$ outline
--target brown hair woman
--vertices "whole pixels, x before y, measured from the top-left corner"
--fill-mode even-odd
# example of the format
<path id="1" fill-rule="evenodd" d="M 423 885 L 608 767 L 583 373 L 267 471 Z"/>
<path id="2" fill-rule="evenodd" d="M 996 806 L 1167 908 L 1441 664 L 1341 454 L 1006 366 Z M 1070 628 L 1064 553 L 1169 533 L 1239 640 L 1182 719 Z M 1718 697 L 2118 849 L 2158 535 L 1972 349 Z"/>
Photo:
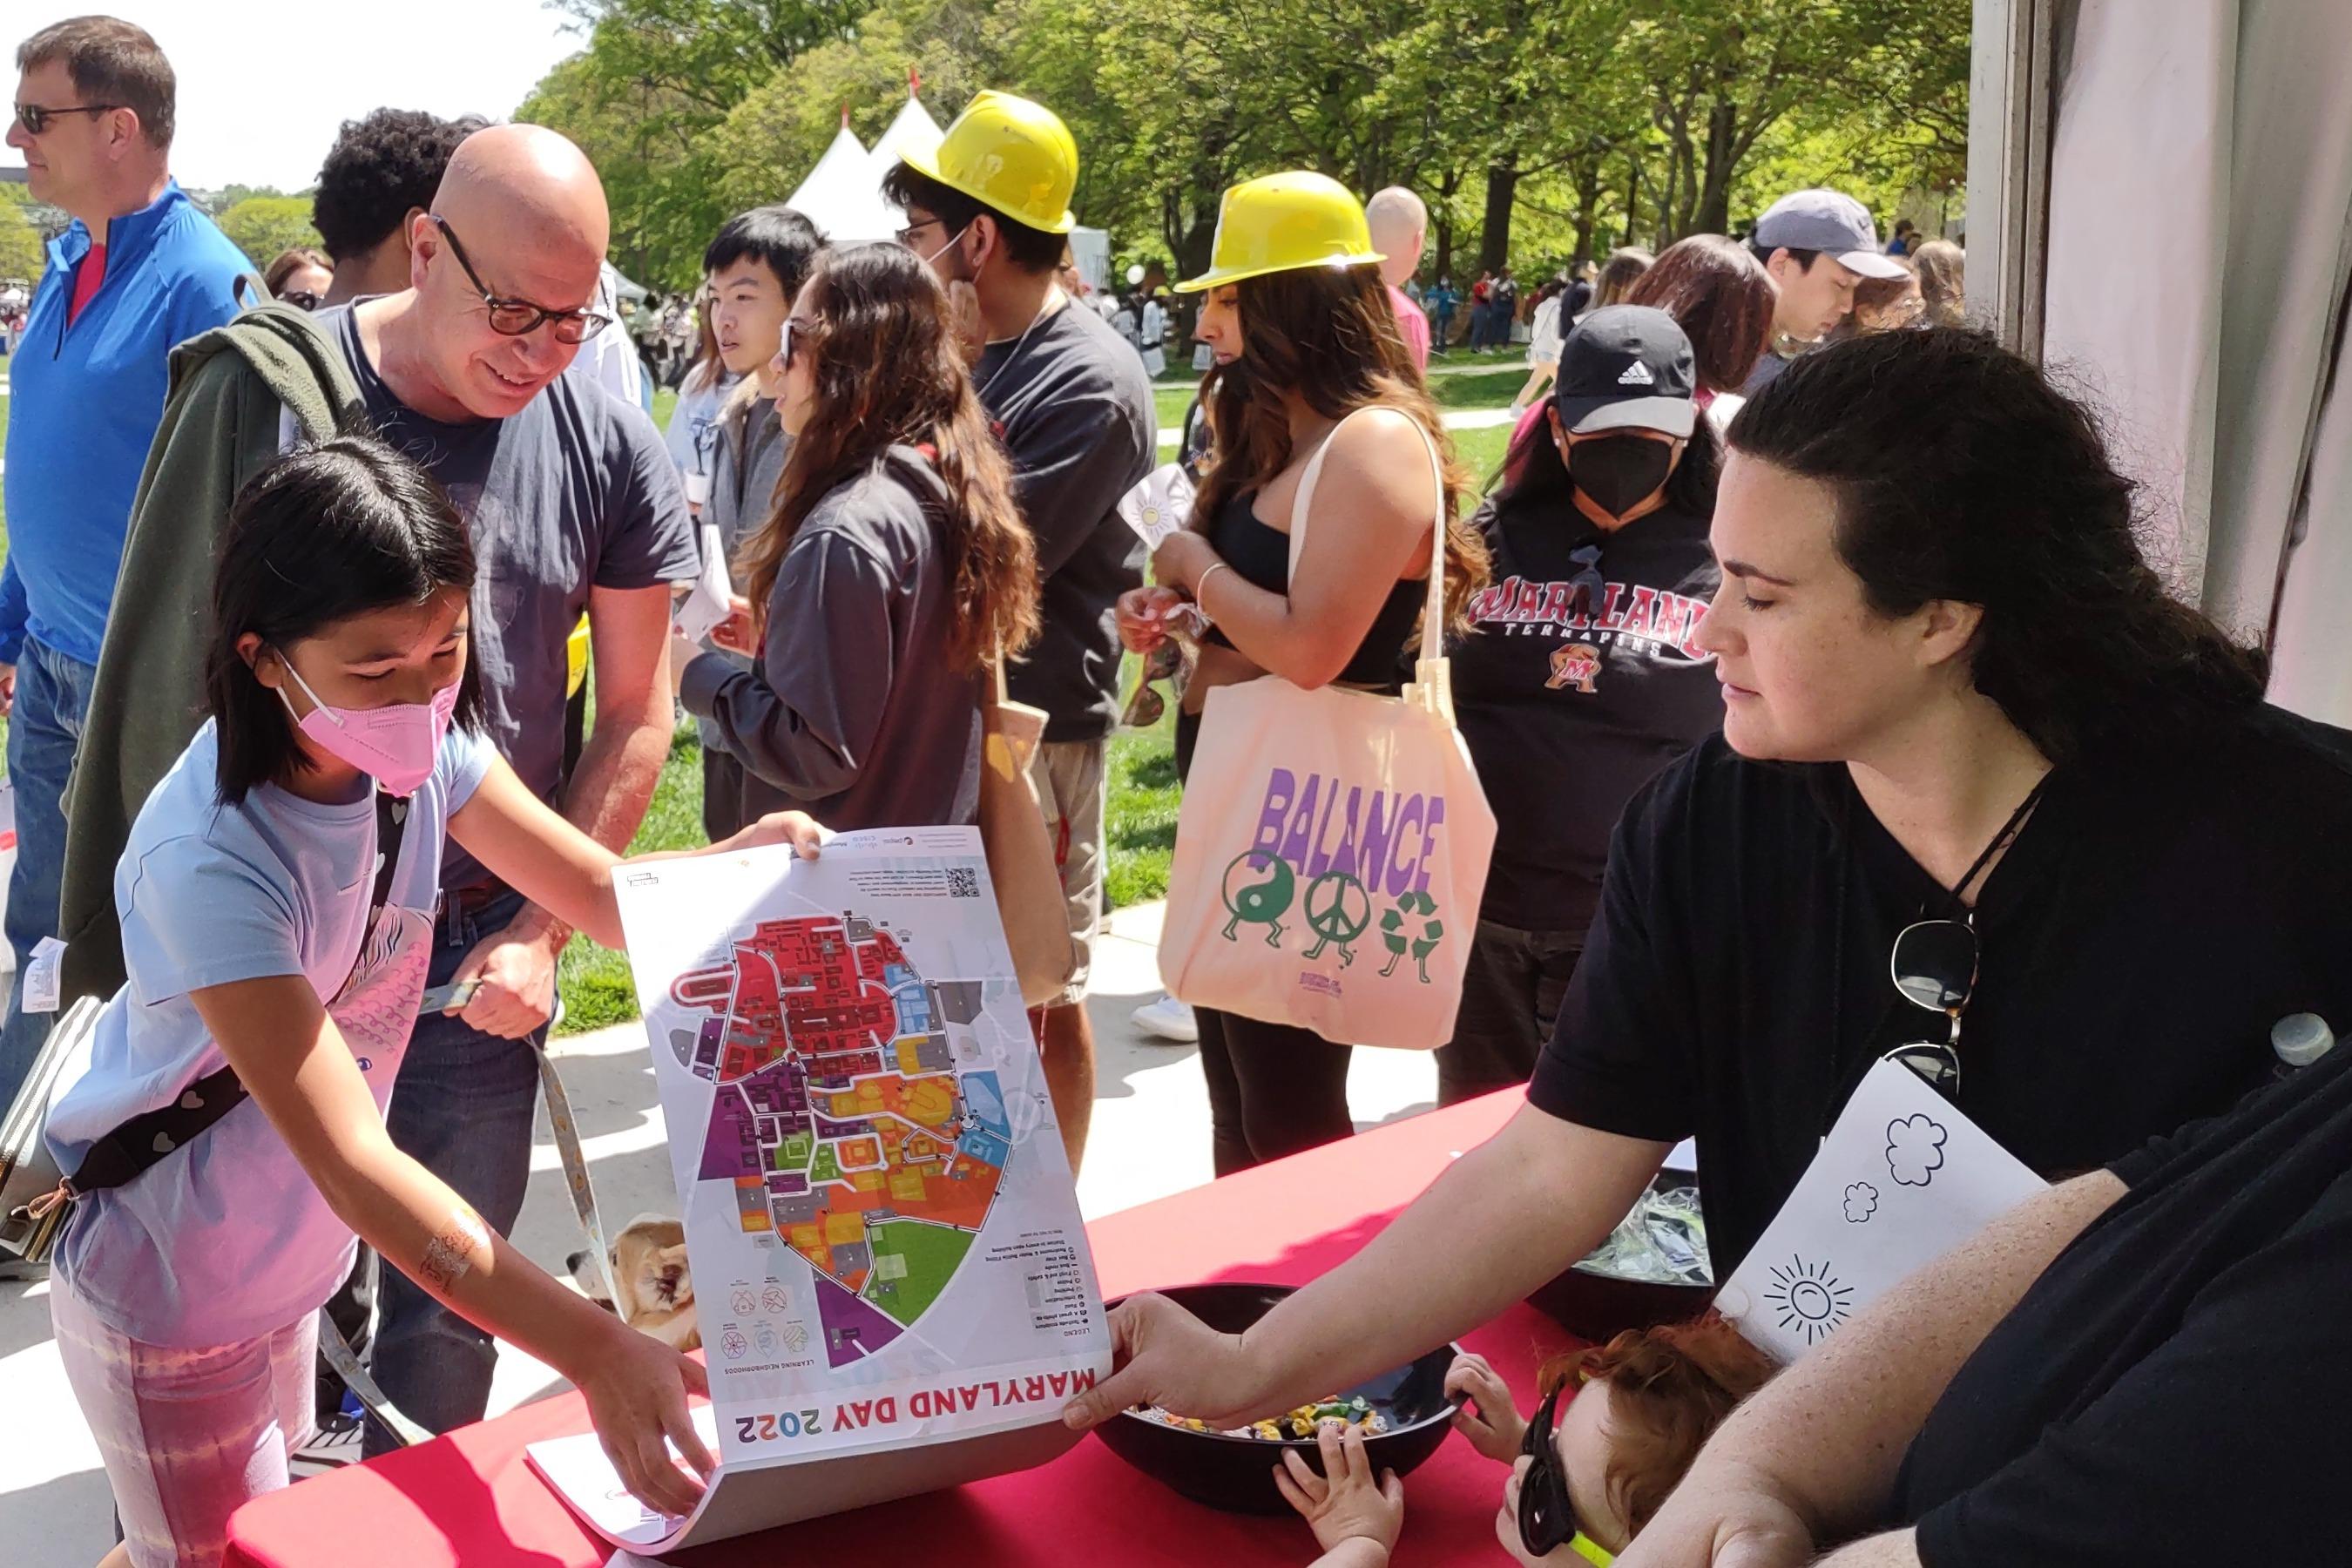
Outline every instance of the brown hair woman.
<path id="1" fill-rule="evenodd" d="M 1723 236 L 1698 235 L 1677 241 L 1631 287 L 1624 302 L 1661 309 L 1675 319 L 1691 342 L 1697 375 L 1696 400 L 1720 435 L 1745 399 L 1738 393 L 1769 344 L 1778 292 L 1768 272 L 1748 248 Z"/>
<path id="2" fill-rule="evenodd" d="M 988 661 L 1025 647 L 1038 626 L 1034 548 L 1013 498 L 1009 464 L 986 426 L 954 335 L 945 291 L 920 258 L 901 246 L 875 245 L 828 253 L 795 300 L 782 338 L 778 416 L 794 440 L 770 517 L 746 539 L 735 565 L 751 606 L 718 639 L 755 658 L 749 671 L 710 655 L 692 658 L 680 675 L 680 698 L 747 770 L 745 808 L 755 816 L 787 805 L 804 808 L 835 828 L 971 823 L 977 815 L 982 689 Z"/>
<path id="3" fill-rule="evenodd" d="M 1360 204 L 1343 187 L 1318 174 L 1294 172 L 1249 182 L 1226 193 L 1210 272 L 1179 287 L 1207 295 L 1194 335 L 1211 348 L 1219 371 L 1210 413 L 1217 444 L 1197 494 L 1192 525 L 1161 543 L 1153 563 L 1158 585 L 1124 595 L 1118 614 L 1128 647 L 1147 652 L 1167 636 L 1167 616 L 1188 598 L 1213 621 L 1177 729 L 1179 773 L 1188 770 L 1202 700 L 1212 688 L 1273 673 L 1308 689 L 1336 682 L 1391 692 L 1423 602 L 1434 519 L 1443 517 L 1448 616 L 1457 623 L 1486 574 L 1485 547 L 1458 517 L 1470 483 L 1397 329 Z M 1220 1174 L 1350 1133 L 1345 1081 L 1351 1050 L 1299 1029 L 1197 1008 L 1201 1051 L 1210 1095 Z M 1309 531 L 1294 575 L 1288 555 L 1301 478 L 1318 452 L 1323 458 Z M 1444 479 L 1439 494 L 1423 435 L 1435 446 Z"/>

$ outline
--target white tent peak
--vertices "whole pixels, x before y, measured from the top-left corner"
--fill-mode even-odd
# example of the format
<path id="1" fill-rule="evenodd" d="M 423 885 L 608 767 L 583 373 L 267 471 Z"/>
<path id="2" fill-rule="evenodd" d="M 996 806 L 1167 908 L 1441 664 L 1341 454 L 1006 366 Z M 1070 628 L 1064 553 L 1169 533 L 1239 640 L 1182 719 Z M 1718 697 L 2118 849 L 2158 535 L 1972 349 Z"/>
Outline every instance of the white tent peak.
<path id="1" fill-rule="evenodd" d="M 912 91 L 877 142 L 870 155 L 877 185 L 881 177 L 910 151 L 924 157 L 936 153 L 943 138 L 942 131 Z"/>
<path id="2" fill-rule="evenodd" d="M 892 238 L 899 222 L 880 200 L 877 176 L 869 154 L 854 132 L 845 124 L 809 174 L 787 199 L 786 204 L 809 218 L 833 242 L 845 245 Z"/>

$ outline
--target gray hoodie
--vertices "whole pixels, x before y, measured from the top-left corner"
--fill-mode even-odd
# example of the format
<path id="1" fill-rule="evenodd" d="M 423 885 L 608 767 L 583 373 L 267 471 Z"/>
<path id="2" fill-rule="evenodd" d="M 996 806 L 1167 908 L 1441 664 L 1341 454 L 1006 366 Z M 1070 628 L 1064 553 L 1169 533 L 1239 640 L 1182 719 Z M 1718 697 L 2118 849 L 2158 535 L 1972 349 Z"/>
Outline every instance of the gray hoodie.
<path id="1" fill-rule="evenodd" d="M 767 520 L 791 445 L 791 437 L 782 431 L 773 401 L 758 396 L 756 378 L 746 377 L 727 399 L 714 423 L 719 437 L 711 465 L 711 490 L 700 521 L 717 525 L 730 561 L 737 555 L 744 538 Z"/>
<path id="2" fill-rule="evenodd" d="M 698 521 L 716 526 L 731 569 L 746 538 L 758 530 L 769 516 L 793 439 L 782 430 L 773 400 L 759 396 L 756 376 L 745 376 L 731 392 L 712 422 L 717 439 L 710 460 L 711 489 Z M 698 731 L 704 748 L 724 747 L 709 719 L 697 719 Z M 735 668 L 748 671 L 753 667 L 751 659 L 722 650 L 712 650 Z"/>

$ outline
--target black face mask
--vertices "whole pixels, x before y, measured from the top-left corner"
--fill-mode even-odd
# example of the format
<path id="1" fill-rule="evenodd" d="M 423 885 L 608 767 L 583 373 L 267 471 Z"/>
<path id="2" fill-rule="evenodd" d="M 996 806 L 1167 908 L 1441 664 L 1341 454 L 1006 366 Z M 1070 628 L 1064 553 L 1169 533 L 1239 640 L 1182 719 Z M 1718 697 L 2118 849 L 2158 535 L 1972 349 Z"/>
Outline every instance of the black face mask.
<path id="1" fill-rule="evenodd" d="M 1570 448 L 1566 460 L 1571 483 L 1609 516 L 1621 519 L 1657 492 L 1666 482 L 1675 460 L 1673 445 L 1633 435 L 1616 435 L 1578 441 Z"/>

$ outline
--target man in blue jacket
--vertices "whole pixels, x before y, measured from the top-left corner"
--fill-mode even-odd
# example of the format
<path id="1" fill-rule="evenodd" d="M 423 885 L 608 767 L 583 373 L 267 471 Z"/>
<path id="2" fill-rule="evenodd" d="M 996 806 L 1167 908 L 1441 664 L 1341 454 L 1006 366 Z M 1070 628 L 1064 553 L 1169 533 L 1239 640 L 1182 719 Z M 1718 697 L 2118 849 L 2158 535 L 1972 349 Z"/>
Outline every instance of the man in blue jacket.
<path id="1" fill-rule="evenodd" d="M 68 212 L 73 223 L 51 246 L 20 347 L 11 356 L 12 395 L 5 468 L 7 559 L 0 579 L 0 711 L 8 714 L 7 772 L 15 786 L 19 853 L 8 890 L 5 932 L 17 961 L 5 1026 L 0 1026 L 0 1108 L 11 1101 L 48 1030 L 48 1012 L 26 1009 L 25 988 L 37 945 L 56 935 L 65 836 L 62 805 L 110 614 L 132 500 L 165 401 L 169 349 L 236 314 L 237 279 L 252 266 L 182 192 L 167 172 L 176 91 L 172 68 L 149 34 L 122 20 L 91 16 L 60 23 L 26 38 L 16 54 L 21 78 L 5 143 L 25 156 L 31 195 Z"/>

